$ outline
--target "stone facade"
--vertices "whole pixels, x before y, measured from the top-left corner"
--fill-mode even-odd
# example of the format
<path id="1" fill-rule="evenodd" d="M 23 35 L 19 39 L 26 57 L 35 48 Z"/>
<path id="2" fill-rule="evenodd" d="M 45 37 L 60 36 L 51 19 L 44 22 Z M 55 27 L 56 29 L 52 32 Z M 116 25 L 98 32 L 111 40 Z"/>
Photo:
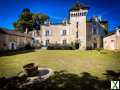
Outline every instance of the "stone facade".
<path id="1" fill-rule="evenodd" d="M 116 32 L 115 32 L 111 35 L 104 37 L 103 42 L 104 40 L 104 49 L 109 50 L 120 50 L 120 29 L 117 29 Z"/>
<path id="2" fill-rule="evenodd" d="M 87 47 L 88 49 L 103 48 L 103 38 L 107 33 L 105 31 L 108 26 L 107 25 L 108 22 L 106 21 L 105 20 L 103 25 L 103 21 L 102 21 L 97 17 L 96 16 L 94 17 L 89 21 L 87 23 Z M 102 26 L 105 25 L 104 27 Z"/>
<path id="3" fill-rule="evenodd" d="M 32 40 L 32 37 L 26 34 L 17 32 L 15 31 L 11 31 L 0 29 L 0 50 L 14 50 L 19 49 L 24 47 L 26 46 L 24 45 L 31 44 Z"/>
<path id="4" fill-rule="evenodd" d="M 88 7 L 85 6 L 80 4 L 81 3 L 77 3 L 76 5 L 69 10 L 69 19 L 60 24 L 53 24 L 47 23 L 49 24 L 43 25 L 41 26 L 41 30 L 37 31 L 39 32 L 34 31 L 36 30 L 29 32 L 35 40 L 39 40 L 39 42 L 42 46 L 46 46 L 50 44 L 65 44 L 78 43 L 79 45 L 79 49 L 82 50 L 88 49 L 101 48 L 103 47 L 103 37 L 105 34 L 105 28 L 103 26 L 107 27 L 107 21 L 106 23 L 102 23 L 102 21 L 97 18 L 99 17 L 94 17 L 94 19 L 89 21 L 87 19 Z M 39 33 L 38 37 L 31 33 L 38 33 Z"/>

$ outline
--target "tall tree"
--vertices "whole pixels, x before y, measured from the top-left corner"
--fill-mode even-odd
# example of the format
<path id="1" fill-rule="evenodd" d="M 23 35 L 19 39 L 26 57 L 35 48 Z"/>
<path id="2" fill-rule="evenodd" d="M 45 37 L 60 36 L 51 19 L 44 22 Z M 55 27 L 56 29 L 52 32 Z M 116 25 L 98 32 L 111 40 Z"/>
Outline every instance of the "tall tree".
<path id="1" fill-rule="evenodd" d="M 49 17 L 47 15 L 39 13 L 40 14 L 31 13 L 31 12 L 28 8 L 24 8 L 26 9 L 23 9 L 22 13 L 20 15 L 19 19 L 15 22 L 13 24 L 16 29 L 17 30 L 21 32 L 27 32 L 33 30 L 33 28 L 38 30 L 39 28 L 40 30 L 40 24 L 43 24 L 45 20 L 46 21 Z"/>
<path id="2" fill-rule="evenodd" d="M 40 30 L 40 25 L 44 24 L 44 22 L 48 19 L 50 18 L 46 15 L 41 13 L 36 13 L 38 14 L 33 14 L 33 18 L 32 16 L 33 20 L 33 28 L 37 30 Z"/>

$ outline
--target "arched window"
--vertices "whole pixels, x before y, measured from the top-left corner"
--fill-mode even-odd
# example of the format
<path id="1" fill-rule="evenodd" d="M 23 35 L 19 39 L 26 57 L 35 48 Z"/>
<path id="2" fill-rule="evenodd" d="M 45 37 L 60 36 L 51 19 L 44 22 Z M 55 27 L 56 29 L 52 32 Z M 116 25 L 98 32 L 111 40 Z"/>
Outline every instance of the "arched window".
<path id="1" fill-rule="evenodd" d="M 72 15 L 75 16 L 75 13 Z"/>
<path id="2" fill-rule="evenodd" d="M 77 16 L 77 13 L 74 15 Z"/>
<path id="3" fill-rule="evenodd" d="M 71 18 L 73 15 L 74 14 L 71 14 Z"/>

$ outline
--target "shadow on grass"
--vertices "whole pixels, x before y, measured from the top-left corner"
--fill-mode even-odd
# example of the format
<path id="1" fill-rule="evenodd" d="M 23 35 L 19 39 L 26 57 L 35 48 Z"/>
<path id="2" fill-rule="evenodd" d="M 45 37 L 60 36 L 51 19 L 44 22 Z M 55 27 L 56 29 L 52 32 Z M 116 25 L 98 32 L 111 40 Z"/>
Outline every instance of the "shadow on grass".
<path id="1" fill-rule="evenodd" d="M 112 70 L 106 70 L 106 73 L 103 74 L 105 75 L 107 79 L 112 80 L 116 80 L 116 82 L 119 78 L 120 80 L 120 70 L 117 72 L 116 72 Z"/>
<path id="2" fill-rule="evenodd" d="M 27 85 L 20 88 L 21 85 L 26 82 L 26 78 L 25 77 L 23 78 L 13 77 L 8 79 L 2 78 L 0 80 L 0 90 L 110 90 L 110 80 L 120 80 L 120 72 L 117 72 L 117 73 L 111 70 L 107 70 L 109 71 L 105 71 L 107 72 L 103 74 L 106 76 L 106 79 L 102 80 L 97 77 L 90 74 L 91 73 L 85 72 L 81 73 L 80 76 L 79 76 L 75 74 L 64 72 L 66 71 L 55 72 L 55 74 L 46 80 L 42 82 L 37 82 L 33 84 Z"/>
<path id="3" fill-rule="evenodd" d="M 34 52 L 34 49 L 29 49 L 31 50 L 21 50 L 9 51 L 0 51 L 0 57 L 5 56 L 10 56 L 14 55 L 27 53 L 32 52 Z"/>

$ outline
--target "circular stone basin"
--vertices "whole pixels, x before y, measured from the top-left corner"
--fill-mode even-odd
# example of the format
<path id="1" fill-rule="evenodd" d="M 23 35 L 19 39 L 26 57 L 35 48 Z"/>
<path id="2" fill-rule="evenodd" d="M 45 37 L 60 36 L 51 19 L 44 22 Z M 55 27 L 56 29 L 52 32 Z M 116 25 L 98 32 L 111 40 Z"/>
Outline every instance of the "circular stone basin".
<path id="1" fill-rule="evenodd" d="M 25 71 L 22 71 L 21 74 L 20 72 L 18 76 L 20 77 L 27 76 L 28 83 L 34 83 L 36 81 L 40 81 L 40 82 L 47 79 L 48 78 L 54 74 L 53 70 L 49 68 L 38 68 L 37 73 L 36 75 L 32 76 L 27 75 Z"/>
<path id="2" fill-rule="evenodd" d="M 46 79 L 53 75 L 53 70 L 49 68 L 38 68 L 38 75 L 36 75 L 42 78 L 42 79 Z"/>

